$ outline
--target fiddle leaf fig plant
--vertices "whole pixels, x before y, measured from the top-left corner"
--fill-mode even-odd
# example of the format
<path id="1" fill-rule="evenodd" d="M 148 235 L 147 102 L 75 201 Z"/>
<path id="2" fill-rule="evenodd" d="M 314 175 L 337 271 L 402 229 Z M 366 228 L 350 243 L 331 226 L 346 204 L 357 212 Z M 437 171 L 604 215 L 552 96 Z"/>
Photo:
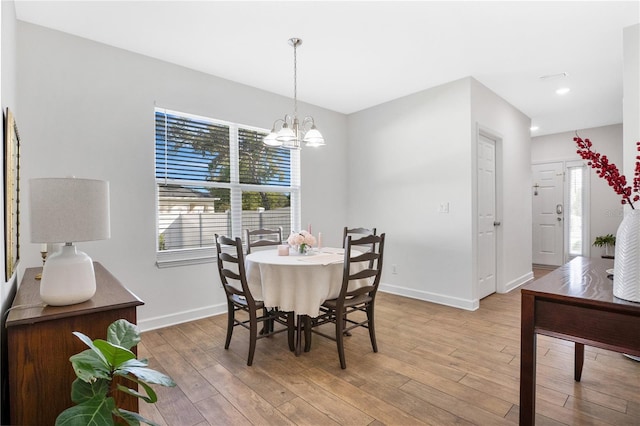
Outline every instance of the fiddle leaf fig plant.
<path id="1" fill-rule="evenodd" d="M 175 386 L 175 382 L 169 376 L 149 368 L 147 359 L 138 360 L 131 349 L 140 342 L 140 334 L 137 326 L 121 318 L 111 324 L 107 331 L 107 340 L 98 339 L 93 340 L 78 331 L 72 333 L 90 348 L 69 358 L 77 377 L 72 385 L 71 394 L 72 400 L 76 405 L 65 410 L 56 419 L 56 426 L 94 425 L 92 426 L 114 425 L 117 418 L 129 425 L 138 425 L 142 423 L 153 425 L 154 423 L 137 413 L 117 407 L 114 392 L 122 392 L 139 398 L 148 403 L 157 403 L 157 395 L 150 385 Z M 144 391 L 143 393 L 113 381 L 117 377 L 122 377 L 140 386 Z"/>

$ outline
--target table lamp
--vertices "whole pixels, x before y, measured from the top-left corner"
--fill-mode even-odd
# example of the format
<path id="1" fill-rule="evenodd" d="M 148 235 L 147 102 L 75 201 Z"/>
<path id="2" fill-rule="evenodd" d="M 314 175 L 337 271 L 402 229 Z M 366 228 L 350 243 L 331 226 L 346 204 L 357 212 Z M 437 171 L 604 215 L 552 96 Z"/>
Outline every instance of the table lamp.
<path id="1" fill-rule="evenodd" d="M 95 293 L 96 287 L 95 274 L 91 257 L 75 248 L 74 242 L 91 241 L 110 238 L 109 183 L 105 181 L 74 178 L 39 178 L 30 180 L 31 243 L 64 243 L 62 250 L 48 257 L 43 268 L 40 291 L 41 299 L 49 305 L 60 306 L 81 303 L 91 298 Z"/>

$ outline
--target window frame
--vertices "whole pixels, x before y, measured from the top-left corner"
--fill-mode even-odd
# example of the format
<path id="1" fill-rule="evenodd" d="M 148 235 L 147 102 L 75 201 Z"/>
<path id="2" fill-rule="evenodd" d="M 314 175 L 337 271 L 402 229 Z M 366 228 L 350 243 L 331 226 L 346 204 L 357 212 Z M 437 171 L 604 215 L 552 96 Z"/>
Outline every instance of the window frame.
<path id="1" fill-rule="evenodd" d="M 232 238 L 243 236 L 242 211 L 242 191 L 253 192 L 277 192 L 290 194 L 290 217 L 291 229 L 299 229 L 301 220 L 300 197 L 300 150 L 290 150 L 290 186 L 247 184 L 240 183 L 239 169 L 240 161 L 238 130 L 242 129 L 269 134 L 269 129 L 256 127 L 173 110 L 156 106 L 154 110 L 154 155 L 155 219 L 154 223 L 155 235 L 156 265 L 160 268 L 215 262 L 216 250 L 213 241 L 211 246 L 165 250 L 159 250 L 159 220 L 160 208 L 159 191 L 160 185 L 196 186 L 208 188 L 221 188 L 230 190 Z M 157 112 L 208 122 L 217 125 L 228 126 L 229 132 L 230 182 L 205 181 L 164 178 L 155 177 L 156 169 L 155 151 L 156 136 L 155 125 Z"/>

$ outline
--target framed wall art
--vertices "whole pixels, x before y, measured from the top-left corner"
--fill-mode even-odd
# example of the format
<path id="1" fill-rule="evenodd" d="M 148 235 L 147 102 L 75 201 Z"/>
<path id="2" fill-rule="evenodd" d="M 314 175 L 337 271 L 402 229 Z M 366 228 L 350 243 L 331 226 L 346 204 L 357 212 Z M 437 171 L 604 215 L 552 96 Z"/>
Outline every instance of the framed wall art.
<path id="1" fill-rule="evenodd" d="M 5 117 L 4 134 L 4 180 L 5 186 L 4 190 L 5 218 L 5 281 L 9 281 L 15 270 L 19 257 L 19 175 L 20 143 L 18 129 L 12 112 L 7 108 Z"/>

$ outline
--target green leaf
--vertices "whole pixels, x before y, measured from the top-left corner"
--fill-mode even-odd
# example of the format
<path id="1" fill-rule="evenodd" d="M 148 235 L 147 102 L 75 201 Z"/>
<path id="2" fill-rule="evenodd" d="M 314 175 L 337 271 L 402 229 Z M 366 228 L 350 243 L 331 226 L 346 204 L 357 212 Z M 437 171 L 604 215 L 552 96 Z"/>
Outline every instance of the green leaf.
<path id="1" fill-rule="evenodd" d="M 129 425 L 133 425 L 137 426 L 141 423 L 145 423 L 152 426 L 159 426 L 151 420 L 145 418 L 137 413 L 122 409 L 118 409 L 116 415 L 124 419 Z"/>
<path id="2" fill-rule="evenodd" d="M 135 358 L 135 354 L 131 351 L 125 348 L 101 339 L 96 339 L 93 343 L 95 348 L 99 350 L 110 365 L 114 369 L 118 368 L 121 364 L 127 361 Z"/>
<path id="3" fill-rule="evenodd" d="M 155 370 L 145 367 L 141 367 L 132 362 L 128 362 L 121 365 L 114 373 L 114 374 L 126 377 L 128 373 L 133 375 L 144 382 L 154 384 L 171 387 L 176 385 L 174 381 L 168 376 Z M 131 361 L 137 361 L 136 359 Z"/>
<path id="4" fill-rule="evenodd" d="M 107 341 L 116 345 L 129 349 L 137 345 L 141 340 L 138 326 L 123 319 L 119 319 L 111 324 L 108 328 L 107 333 Z"/>
<path id="5" fill-rule="evenodd" d="M 74 403 L 79 404 L 86 402 L 97 396 L 106 397 L 109 391 L 110 380 L 100 379 L 90 383 L 86 382 L 79 378 L 78 378 L 72 383 L 71 398 Z"/>
<path id="6" fill-rule="evenodd" d="M 77 337 L 83 342 L 100 357 L 101 357 L 105 364 L 107 364 L 107 361 L 102 354 L 99 349 L 96 348 L 92 340 L 87 336 L 80 332 L 75 331 L 71 334 L 73 334 Z"/>
<path id="7" fill-rule="evenodd" d="M 94 398 L 83 403 L 67 409 L 58 416 L 55 423 L 56 426 L 95 426 L 114 425 L 112 413 L 115 409 L 115 403 L 114 399 L 110 397 L 106 399 L 97 394 Z"/>
<path id="8" fill-rule="evenodd" d="M 137 383 L 145 389 L 146 395 L 134 389 L 128 388 L 122 385 L 117 386 L 118 390 L 141 399 L 148 403 L 153 403 L 157 402 L 157 395 L 153 389 L 147 384 L 133 377 L 128 376 L 129 379 Z"/>
<path id="9" fill-rule="evenodd" d="M 103 356 L 92 349 L 88 349 L 78 354 L 71 356 L 70 360 L 77 377 L 86 382 L 92 382 L 98 379 L 111 379 L 111 369 Z"/>

